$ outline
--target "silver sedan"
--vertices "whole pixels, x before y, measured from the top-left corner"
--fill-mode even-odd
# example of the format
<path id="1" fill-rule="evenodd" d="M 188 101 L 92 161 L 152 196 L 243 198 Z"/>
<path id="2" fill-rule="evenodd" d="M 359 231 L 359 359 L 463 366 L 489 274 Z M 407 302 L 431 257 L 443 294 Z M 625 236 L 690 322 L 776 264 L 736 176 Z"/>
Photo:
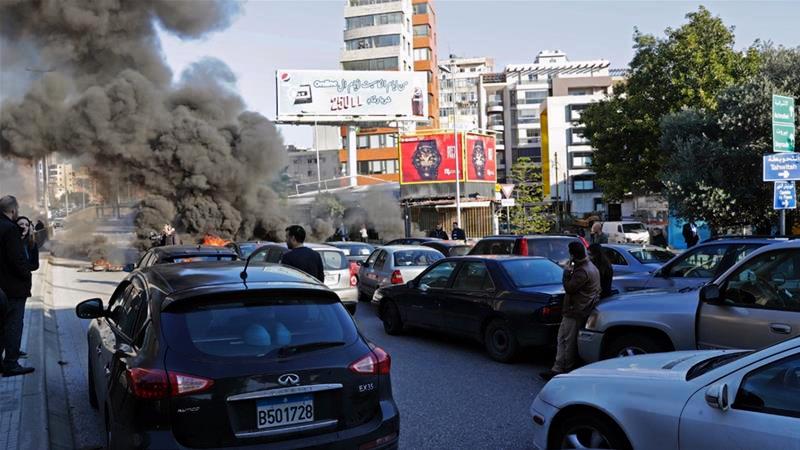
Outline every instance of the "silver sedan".
<path id="1" fill-rule="evenodd" d="M 539 392 L 530 409 L 534 432 L 534 448 L 545 449 L 557 448 L 673 449 L 800 449 L 800 338 L 795 338 L 756 352 L 737 350 L 691 351 L 642 355 L 602 361 L 554 378 Z"/>
<path id="2" fill-rule="evenodd" d="M 603 251 L 612 264 L 615 275 L 635 273 L 648 273 L 653 272 L 676 255 L 662 248 L 654 246 L 630 244 L 602 244 Z"/>
<path id="3" fill-rule="evenodd" d="M 377 248 L 364 263 L 359 263 L 360 267 L 358 277 L 358 297 L 360 301 L 371 301 L 376 290 L 387 285 L 404 283 L 414 279 L 430 265 L 445 257 L 442 253 L 430 247 L 407 245 L 394 245 Z"/>

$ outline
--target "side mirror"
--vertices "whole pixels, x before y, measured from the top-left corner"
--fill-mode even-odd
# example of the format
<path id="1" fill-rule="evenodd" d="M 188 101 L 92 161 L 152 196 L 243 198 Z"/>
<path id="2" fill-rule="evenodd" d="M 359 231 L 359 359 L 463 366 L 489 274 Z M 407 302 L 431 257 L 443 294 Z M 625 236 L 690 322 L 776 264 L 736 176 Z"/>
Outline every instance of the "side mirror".
<path id="1" fill-rule="evenodd" d="M 75 308 L 76 316 L 82 319 L 94 319 L 104 317 L 105 313 L 102 300 L 99 298 L 93 298 L 79 303 Z"/>
<path id="2" fill-rule="evenodd" d="M 424 292 L 427 292 L 429 290 L 429 286 L 426 284 L 422 283 L 419 285 L 419 289 Z"/>
<path id="3" fill-rule="evenodd" d="M 407 288 L 414 288 L 415 286 L 414 282 L 415 281 L 411 280 L 407 282 L 406 285 Z"/>
<path id="4" fill-rule="evenodd" d="M 713 385 L 706 390 L 705 399 L 709 406 L 722 411 L 727 411 L 730 406 L 727 384 L 723 383 L 719 385 Z"/>
<path id="5" fill-rule="evenodd" d="M 131 272 L 135 270 L 135 264 L 130 263 L 123 266 L 123 271 L 126 272 Z"/>
<path id="6" fill-rule="evenodd" d="M 355 316 L 357 309 L 357 303 L 348 303 L 344 304 L 345 307 L 350 314 L 351 316 Z"/>
<path id="7" fill-rule="evenodd" d="M 707 284 L 700 289 L 700 301 L 710 304 L 717 304 L 721 302 L 721 292 L 718 286 L 714 284 Z"/>

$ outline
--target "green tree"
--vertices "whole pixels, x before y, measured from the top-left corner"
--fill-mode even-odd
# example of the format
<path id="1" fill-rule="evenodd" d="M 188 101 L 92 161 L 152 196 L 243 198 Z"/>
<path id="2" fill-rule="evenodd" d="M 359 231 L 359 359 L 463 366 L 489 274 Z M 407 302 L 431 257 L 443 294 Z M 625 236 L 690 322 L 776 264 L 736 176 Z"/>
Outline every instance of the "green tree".
<path id="1" fill-rule="evenodd" d="M 660 123 L 663 116 L 689 107 L 712 110 L 717 108 L 717 95 L 737 81 L 755 72 L 758 64 L 757 53 L 752 49 L 742 52 L 735 51 L 733 28 L 727 28 L 719 17 L 715 17 L 702 5 L 698 10 L 687 14 L 688 23 L 676 29 L 667 28 L 663 38 L 634 31 L 635 56 L 630 64 L 629 76 L 626 82 L 616 85 L 611 96 L 587 108 L 581 118 L 585 134 L 595 148 L 592 167 L 595 172 L 597 184 L 602 188 L 607 199 L 620 201 L 627 193 L 642 194 L 662 193 L 663 185 L 660 175 L 667 158 L 660 148 Z"/>
<path id="2" fill-rule="evenodd" d="M 661 150 L 667 156 L 662 176 L 666 186 L 666 195 L 679 216 L 706 220 L 716 231 L 752 225 L 761 230 L 768 230 L 775 216 L 772 206 L 772 183 L 762 182 L 762 155 L 771 152 L 771 95 L 781 94 L 800 98 L 800 47 L 792 49 L 763 46 L 758 49 L 762 63 L 757 73 L 745 80 L 722 91 L 716 98 L 717 109 L 691 109 L 665 116 L 661 124 Z"/>
<path id="3" fill-rule="evenodd" d="M 511 209 L 511 224 L 515 231 L 523 234 L 548 232 L 551 227 L 551 221 L 546 214 L 543 198 L 541 179 L 541 166 L 533 162 L 527 157 L 521 157 L 514 162 L 511 169 L 510 179 L 515 185 L 516 206 Z"/>

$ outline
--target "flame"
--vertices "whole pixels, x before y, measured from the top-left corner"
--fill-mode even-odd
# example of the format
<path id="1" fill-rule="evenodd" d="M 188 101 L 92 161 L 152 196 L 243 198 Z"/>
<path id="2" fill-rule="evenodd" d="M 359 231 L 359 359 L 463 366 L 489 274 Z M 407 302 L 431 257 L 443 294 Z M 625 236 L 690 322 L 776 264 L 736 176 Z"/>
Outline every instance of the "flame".
<path id="1" fill-rule="evenodd" d="M 223 247 L 231 242 L 218 236 L 210 234 L 205 234 L 202 240 L 202 245 L 205 245 L 219 247 Z"/>

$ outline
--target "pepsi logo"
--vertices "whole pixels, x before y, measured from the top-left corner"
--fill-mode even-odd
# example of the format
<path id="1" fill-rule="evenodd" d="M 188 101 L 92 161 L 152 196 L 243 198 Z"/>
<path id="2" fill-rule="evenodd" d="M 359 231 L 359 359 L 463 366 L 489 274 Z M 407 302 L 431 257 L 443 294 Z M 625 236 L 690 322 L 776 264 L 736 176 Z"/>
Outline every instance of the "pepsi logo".
<path id="1" fill-rule="evenodd" d="M 288 73 L 284 72 L 280 74 L 280 79 L 285 82 L 289 81 L 291 77 L 290 76 Z"/>

